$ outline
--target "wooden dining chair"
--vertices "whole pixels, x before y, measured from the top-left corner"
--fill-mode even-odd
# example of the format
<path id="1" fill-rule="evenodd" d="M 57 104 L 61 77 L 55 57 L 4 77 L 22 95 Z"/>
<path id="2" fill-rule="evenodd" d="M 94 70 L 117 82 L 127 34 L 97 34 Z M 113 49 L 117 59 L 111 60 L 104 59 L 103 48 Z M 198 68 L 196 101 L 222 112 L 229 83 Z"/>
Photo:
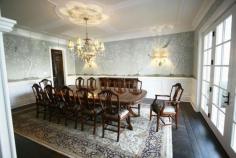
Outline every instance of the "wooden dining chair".
<path id="1" fill-rule="evenodd" d="M 102 119 L 102 123 L 103 129 L 102 136 L 104 139 L 105 130 L 109 130 L 115 132 L 117 132 L 117 143 L 119 140 L 121 124 L 121 121 L 127 119 L 128 122 L 130 122 L 130 120 L 129 111 L 125 108 L 120 106 L 119 96 L 112 91 L 110 90 L 103 90 L 97 95 L 99 96 L 100 104 L 101 104 L 103 108 Z M 117 130 L 115 130 L 111 128 L 108 127 L 111 126 L 115 126 L 111 123 L 113 122 L 117 122 Z"/>
<path id="2" fill-rule="evenodd" d="M 48 105 L 49 115 L 49 121 L 51 121 L 51 119 L 53 116 L 57 117 L 57 122 L 59 123 L 63 113 L 62 111 L 61 100 L 60 94 L 57 89 L 56 89 L 50 85 L 46 85 L 45 89 L 44 89 L 46 96 Z"/>
<path id="3" fill-rule="evenodd" d="M 76 88 L 79 89 L 83 87 L 84 87 L 84 79 L 82 77 L 78 77 L 75 82 Z"/>
<path id="4" fill-rule="evenodd" d="M 38 118 L 40 113 L 43 113 L 43 118 L 46 119 L 47 108 L 47 104 L 45 100 L 43 95 L 44 95 L 42 88 L 36 83 L 34 85 L 33 83 L 32 90 L 36 100 L 36 117 Z"/>
<path id="5" fill-rule="evenodd" d="M 131 93 L 133 95 L 138 95 L 142 93 L 142 81 L 141 81 L 138 79 L 131 79 L 133 80 L 129 80 L 128 86 L 129 84 L 128 90 L 129 88 L 129 93 Z M 137 109 L 138 111 L 138 116 L 140 116 L 140 108 L 142 101 L 143 100 L 137 100 L 139 101 L 135 102 L 135 104 L 130 107 L 133 109 Z"/>
<path id="6" fill-rule="evenodd" d="M 181 84 L 180 83 L 176 83 L 176 84 L 172 86 L 171 91 L 169 95 L 155 95 L 155 98 L 153 102 L 150 107 L 150 121 L 152 118 L 152 116 L 157 116 L 157 124 L 156 131 L 158 131 L 160 120 L 162 121 L 164 125 L 169 125 L 165 123 L 165 121 L 161 118 L 164 117 L 168 117 L 170 121 L 170 119 L 171 119 L 175 121 L 176 129 L 178 128 L 178 119 L 179 105 L 184 89 L 183 89 Z M 152 114 L 152 110 L 155 114 L 154 115 Z M 172 126 L 172 123 L 171 124 Z"/>
<path id="7" fill-rule="evenodd" d="M 65 119 L 65 126 L 67 126 L 67 120 L 71 120 L 75 122 L 74 128 L 76 129 L 77 127 L 79 117 L 80 107 L 77 101 L 76 102 L 76 98 L 72 89 L 71 89 L 67 86 L 65 86 L 61 88 L 61 94 L 62 100 L 64 104 L 63 108 L 63 112 Z"/>
<path id="8" fill-rule="evenodd" d="M 52 81 L 47 79 L 44 79 L 40 81 L 39 84 L 42 89 L 43 91 L 47 85 L 53 86 L 52 85 Z"/>
<path id="9" fill-rule="evenodd" d="M 89 124 L 89 119 L 93 121 L 92 126 L 93 124 L 93 133 L 95 136 L 97 124 L 97 118 L 102 112 L 102 107 L 98 104 L 95 103 L 95 99 L 94 94 L 90 89 L 86 88 L 82 88 L 76 91 L 78 99 L 79 98 L 80 98 L 81 114 L 81 128 L 82 132 L 84 128 L 84 123 L 88 123 L 86 124 L 90 125 L 92 124 Z"/>
<path id="10" fill-rule="evenodd" d="M 95 90 L 97 88 L 96 85 L 96 79 L 92 77 L 91 76 L 88 80 L 87 78 L 87 88 L 91 90 Z"/>

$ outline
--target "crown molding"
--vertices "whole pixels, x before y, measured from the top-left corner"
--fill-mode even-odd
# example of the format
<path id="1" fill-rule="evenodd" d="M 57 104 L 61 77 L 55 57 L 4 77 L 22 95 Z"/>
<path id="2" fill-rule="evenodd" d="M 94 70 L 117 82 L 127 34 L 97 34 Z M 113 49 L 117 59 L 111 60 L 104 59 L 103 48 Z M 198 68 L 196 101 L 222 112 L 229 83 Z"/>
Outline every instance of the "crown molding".
<path id="1" fill-rule="evenodd" d="M 14 26 L 16 23 L 16 21 L 15 20 L 7 19 L 9 18 L 0 17 L 0 32 L 11 32 L 12 31 Z"/>
<path id="2" fill-rule="evenodd" d="M 203 26 L 202 25 L 199 31 L 199 33 L 201 33 L 205 31 L 213 24 L 225 13 L 231 9 L 233 6 L 234 8 L 236 4 L 236 0 L 224 0 L 215 11 L 209 18 Z"/>
<path id="3" fill-rule="evenodd" d="M 60 38 L 53 36 L 48 35 L 41 33 L 35 32 L 28 30 L 17 27 L 16 27 L 10 32 L 8 33 L 11 34 L 25 37 L 29 38 L 33 38 L 34 39 L 46 41 L 60 44 L 65 45 L 67 44 L 67 40 L 63 39 L 64 38 Z"/>
<path id="4" fill-rule="evenodd" d="M 101 38 L 102 41 L 105 42 L 112 42 L 124 40 L 136 39 L 141 38 L 152 37 L 161 36 L 174 34 L 186 32 L 194 31 L 193 28 L 187 28 L 189 29 L 178 30 L 166 33 L 160 34 L 162 35 L 153 34 L 152 32 L 144 31 L 138 31 L 134 33 L 126 33 L 110 37 Z"/>
<path id="5" fill-rule="evenodd" d="M 204 1 L 201 7 L 196 15 L 193 20 L 192 25 L 194 30 L 197 28 L 200 23 L 207 13 L 210 8 L 214 3 L 216 0 L 204 0 Z"/>

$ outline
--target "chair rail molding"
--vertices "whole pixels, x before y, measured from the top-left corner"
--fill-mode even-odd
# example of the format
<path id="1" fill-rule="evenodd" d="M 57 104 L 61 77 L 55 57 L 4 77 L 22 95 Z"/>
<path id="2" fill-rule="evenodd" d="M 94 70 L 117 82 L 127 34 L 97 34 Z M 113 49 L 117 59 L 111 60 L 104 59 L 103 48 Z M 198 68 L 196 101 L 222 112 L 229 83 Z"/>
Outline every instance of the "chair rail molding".
<path id="1" fill-rule="evenodd" d="M 2 17 L 0 16 L 0 106 L 0 130 L 1 128 L 0 137 L 0 157 L 5 158 L 17 158 L 16 154 L 15 141 L 14 137 L 12 119 L 10 101 L 9 93 L 7 76 L 6 67 L 5 55 L 3 39 L 3 33 L 12 31 L 14 26 L 16 23 L 16 21 Z"/>

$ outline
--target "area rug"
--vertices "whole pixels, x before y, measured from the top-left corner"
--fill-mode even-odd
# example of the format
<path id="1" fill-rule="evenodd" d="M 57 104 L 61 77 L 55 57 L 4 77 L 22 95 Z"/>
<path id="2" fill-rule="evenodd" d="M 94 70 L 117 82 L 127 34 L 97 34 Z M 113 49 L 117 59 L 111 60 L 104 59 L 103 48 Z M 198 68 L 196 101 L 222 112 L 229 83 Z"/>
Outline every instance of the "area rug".
<path id="1" fill-rule="evenodd" d="M 33 108 L 26 110 L 13 113 L 13 117 L 14 131 L 18 134 L 40 144 L 60 153 L 69 157 L 77 158 L 82 157 L 90 158 L 105 157 L 111 158 L 116 157 L 125 157 L 162 158 L 172 158 L 172 132 L 171 126 L 162 126 L 159 130 L 159 132 L 156 132 L 156 118 L 149 122 L 149 105 L 142 104 L 141 109 L 141 117 L 132 117 L 131 119 L 133 130 L 124 129 L 124 130 L 120 135 L 120 141 L 116 142 L 117 133 L 109 131 L 105 131 L 105 138 L 102 138 L 102 128 L 100 124 L 97 128 L 96 136 L 92 134 L 93 127 L 85 125 L 84 131 L 80 131 L 80 126 L 78 123 L 78 129 L 73 128 L 74 123 L 72 121 L 66 128 L 63 121 L 59 124 L 56 123 L 56 120 L 49 122 L 40 118 L 35 118 L 35 109 Z"/>

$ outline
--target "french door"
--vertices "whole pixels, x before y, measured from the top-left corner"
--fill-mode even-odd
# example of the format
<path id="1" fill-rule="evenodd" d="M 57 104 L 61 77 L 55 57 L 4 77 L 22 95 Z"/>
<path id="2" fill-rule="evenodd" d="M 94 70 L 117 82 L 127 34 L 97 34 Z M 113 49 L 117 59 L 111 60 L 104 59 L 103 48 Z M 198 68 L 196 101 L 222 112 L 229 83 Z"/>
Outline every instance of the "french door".
<path id="1" fill-rule="evenodd" d="M 233 32 L 235 24 L 233 24 L 235 17 L 232 11 L 232 14 L 228 14 L 223 17 L 219 20 L 211 27 L 205 32 L 203 40 L 202 59 L 201 97 L 201 110 L 204 114 L 217 137 L 223 141 L 223 147 L 226 143 L 229 146 L 236 152 L 236 114 L 235 109 L 236 105 L 235 100 L 236 102 L 236 70 L 235 65 L 236 59 L 236 52 L 233 46 L 236 40 L 233 41 Z"/>

